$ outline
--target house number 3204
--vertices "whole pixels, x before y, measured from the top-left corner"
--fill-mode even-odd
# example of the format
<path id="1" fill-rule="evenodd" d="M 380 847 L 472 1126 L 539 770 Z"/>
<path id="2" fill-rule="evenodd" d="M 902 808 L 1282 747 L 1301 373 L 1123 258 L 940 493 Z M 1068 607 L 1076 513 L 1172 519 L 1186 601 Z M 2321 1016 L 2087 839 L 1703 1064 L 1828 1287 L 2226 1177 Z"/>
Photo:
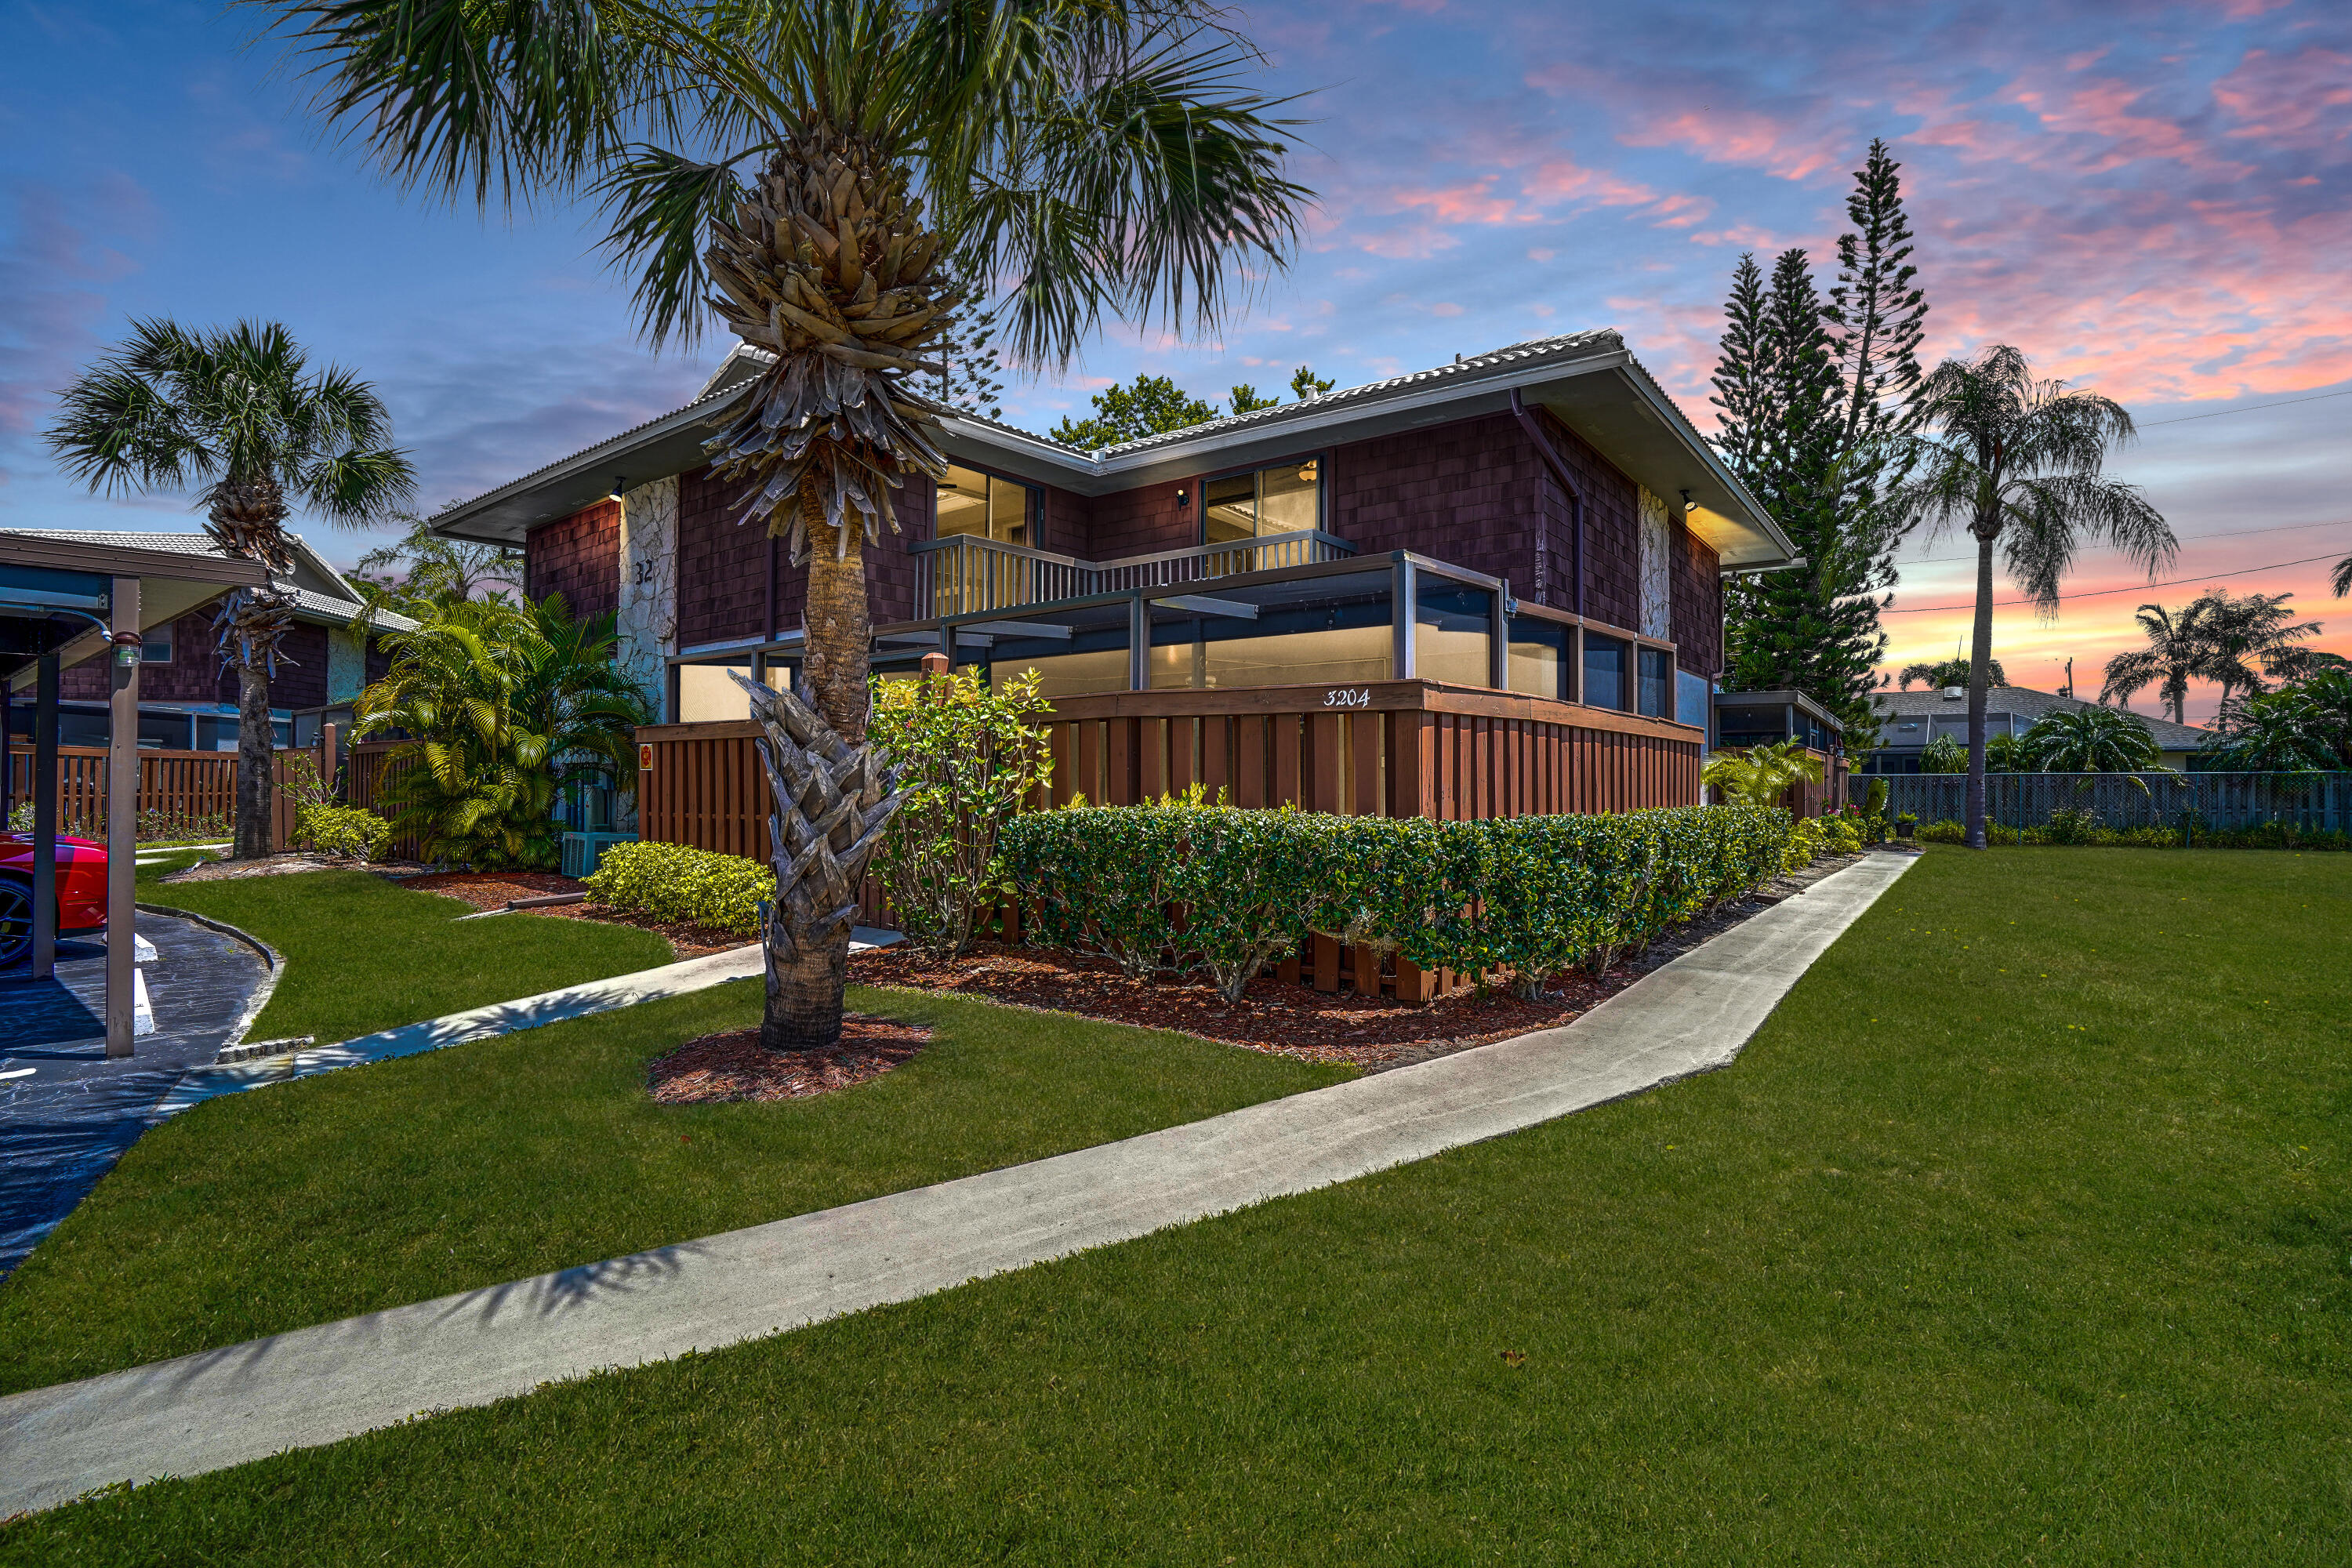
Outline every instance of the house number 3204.
<path id="1" fill-rule="evenodd" d="M 1369 689 L 1333 689 L 1326 691 L 1326 708 L 1369 708 L 1370 695 Z"/>

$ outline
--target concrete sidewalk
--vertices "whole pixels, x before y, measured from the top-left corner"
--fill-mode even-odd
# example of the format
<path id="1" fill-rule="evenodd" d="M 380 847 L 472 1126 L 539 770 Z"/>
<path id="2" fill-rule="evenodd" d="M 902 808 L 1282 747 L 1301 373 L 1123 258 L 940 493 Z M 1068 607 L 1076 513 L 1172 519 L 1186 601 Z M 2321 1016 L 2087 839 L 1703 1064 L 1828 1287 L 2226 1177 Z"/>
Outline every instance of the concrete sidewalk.
<path id="1" fill-rule="evenodd" d="M 1912 864 L 1911 857 L 1877 854 L 1818 883 L 1659 970 L 1567 1026 L 1052 1159 L 0 1400 L 0 1514 L 54 1506 L 109 1482 L 202 1473 L 296 1447 L 320 1445 L 427 1413 L 526 1394 L 545 1383 L 733 1344 L 1393 1167 L 1727 1065 L 1813 961 Z"/>

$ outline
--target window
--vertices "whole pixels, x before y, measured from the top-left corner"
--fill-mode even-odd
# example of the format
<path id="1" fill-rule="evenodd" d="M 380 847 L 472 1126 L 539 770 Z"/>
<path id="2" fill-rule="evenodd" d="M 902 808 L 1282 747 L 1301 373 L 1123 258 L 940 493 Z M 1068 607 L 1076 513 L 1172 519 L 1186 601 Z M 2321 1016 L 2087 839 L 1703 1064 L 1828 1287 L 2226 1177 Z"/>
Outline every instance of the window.
<path id="1" fill-rule="evenodd" d="M 746 655 L 677 666 L 677 711 L 674 721 L 679 723 L 747 720 L 751 717 L 750 700 L 734 679 L 736 674 L 750 676 L 754 668 L 753 657 Z M 760 679 L 773 689 L 789 689 L 795 684 L 792 667 L 773 658 L 760 660 Z"/>
<path id="2" fill-rule="evenodd" d="M 1515 692 L 1565 700 L 1572 700 L 1571 627 L 1564 624 L 1529 616 L 1516 616 L 1509 618 L 1507 675 L 1508 689 Z"/>
<path id="3" fill-rule="evenodd" d="M 1202 487 L 1203 542 L 1213 544 L 1317 529 L 1320 526 L 1319 459 L 1310 458 L 1207 480 Z"/>
<path id="4" fill-rule="evenodd" d="M 1662 718 L 1668 716 L 1671 686 L 1672 657 L 1664 649 L 1645 648 L 1639 649 L 1637 708 L 1643 716 Z"/>
<path id="5" fill-rule="evenodd" d="M 1034 668 L 1040 678 L 1040 695 L 1052 698 L 1129 689 L 1130 602 L 1122 599 L 1037 615 L 1020 615 L 1001 620 L 961 623 L 956 626 L 954 658 L 960 662 L 985 660 L 992 685 Z"/>
<path id="6" fill-rule="evenodd" d="M 141 658 L 143 664 L 170 664 L 173 656 L 173 624 L 168 622 L 144 632 Z"/>
<path id="7" fill-rule="evenodd" d="M 951 464 L 946 479 L 939 484 L 936 498 L 937 515 L 935 536 L 943 539 L 958 535 L 970 535 L 1016 545 L 1030 546 L 1035 542 L 1030 524 L 1042 509 L 1040 491 L 1021 483 Z"/>
<path id="8" fill-rule="evenodd" d="M 1584 638 L 1582 681 L 1583 701 L 1589 706 L 1622 711 L 1627 706 L 1624 690 L 1628 647 L 1623 641 L 1588 633 Z"/>
<path id="9" fill-rule="evenodd" d="M 1681 723 L 1704 729 L 1707 727 L 1711 696 L 1711 685 L 1707 679 L 1690 671 L 1678 669 L 1676 673 L 1676 720 Z"/>
<path id="10" fill-rule="evenodd" d="M 1211 595 L 1230 602 L 1228 614 L 1190 614 L 1169 601 L 1153 601 L 1147 680 L 1151 689 L 1213 689 L 1279 685 L 1365 682 L 1390 679 L 1393 640 L 1389 574 L 1382 572 L 1254 586 Z"/>
<path id="11" fill-rule="evenodd" d="M 1493 680 L 1491 660 L 1494 596 L 1490 591 L 1425 574 L 1416 579 L 1414 615 L 1414 673 L 1418 678 L 1467 686 L 1491 687 Z"/>

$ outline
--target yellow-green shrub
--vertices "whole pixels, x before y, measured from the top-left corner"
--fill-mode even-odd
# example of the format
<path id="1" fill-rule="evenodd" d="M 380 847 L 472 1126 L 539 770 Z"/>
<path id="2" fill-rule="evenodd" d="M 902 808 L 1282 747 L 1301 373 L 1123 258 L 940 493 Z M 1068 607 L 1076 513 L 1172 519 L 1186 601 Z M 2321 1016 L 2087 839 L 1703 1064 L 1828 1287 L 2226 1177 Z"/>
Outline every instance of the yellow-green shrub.
<path id="1" fill-rule="evenodd" d="M 373 860 L 381 858 L 394 832 L 390 822 L 363 808 L 338 806 L 327 804 L 307 803 L 297 805 L 294 837 L 297 847 L 322 856 Z"/>
<path id="2" fill-rule="evenodd" d="M 688 923 L 749 935 L 759 933 L 759 905 L 772 897 L 776 881 L 772 868 L 752 859 L 667 843 L 614 844 L 604 850 L 598 870 L 583 881 L 593 903 L 643 915 L 663 923 Z"/>

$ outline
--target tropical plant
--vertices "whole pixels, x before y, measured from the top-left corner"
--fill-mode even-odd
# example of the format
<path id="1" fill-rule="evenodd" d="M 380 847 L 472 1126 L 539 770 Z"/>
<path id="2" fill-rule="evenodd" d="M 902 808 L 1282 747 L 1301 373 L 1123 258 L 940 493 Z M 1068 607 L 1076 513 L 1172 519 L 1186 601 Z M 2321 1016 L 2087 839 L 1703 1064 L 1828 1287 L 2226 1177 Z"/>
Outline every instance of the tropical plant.
<path id="1" fill-rule="evenodd" d="M 878 687 L 871 735 L 897 770 L 905 798 L 891 820 L 873 862 L 910 944 L 944 957 L 968 951 L 980 919 L 1013 892 L 997 845 L 1001 829 L 1051 778 L 1052 758 L 1045 733 L 1034 721 L 1052 709 L 1037 695 L 1041 678 L 1034 669 L 991 686 L 974 669 L 945 670 Z"/>
<path id="2" fill-rule="evenodd" d="M 2148 685 L 2157 685 L 2159 702 L 2171 709 L 2174 723 L 2184 723 L 2188 683 L 2202 677 L 2210 662 L 2210 647 L 2201 619 L 2202 598 L 2174 613 L 2159 604 L 2143 604 L 2135 614 L 2148 646 L 2116 655 L 2106 664 L 2100 701 L 2115 700 L 2124 705 Z"/>
<path id="3" fill-rule="evenodd" d="M 1966 686 L 1969 679 L 1970 662 L 1963 656 L 1937 662 L 1917 662 L 1905 667 L 1897 678 L 1900 689 L 1908 691 L 1916 681 L 1933 690 Z M 1997 687 L 2010 684 L 2000 662 L 1995 658 L 1989 663 L 1989 684 Z"/>
<path id="4" fill-rule="evenodd" d="M 2286 603 L 2293 594 L 2233 595 L 2220 588 L 2201 596 L 2192 607 L 2206 650 L 2200 673 L 2221 684 L 2221 707 L 2226 711 L 2236 691 L 2257 694 L 2266 689 L 2265 677 L 2293 679 L 2306 672 L 2311 654 L 2299 644 L 2319 633 L 2320 622 L 2296 622 Z"/>
<path id="5" fill-rule="evenodd" d="M 386 758 L 383 802 L 394 808 L 394 831 L 416 837 L 428 860 L 481 869 L 544 868 L 560 859 L 551 809 L 569 778 L 584 773 L 610 776 L 625 790 L 635 789 L 635 729 L 650 719 L 639 691 L 613 663 L 615 642 L 612 614 L 576 621 L 561 594 L 521 606 L 500 600 L 457 601 L 410 631 L 383 634 L 392 661 L 383 678 L 360 693 L 353 738 L 390 732 L 404 742 Z"/>
<path id="6" fill-rule="evenodd" d="M 485 592 L 521 588 L 523 581 L 523 552 L 509 546 L 448 538 L 434 532 L 425 520 L 404 512 L 394 520 L 406 529 L 401 540 L 362 554 L 350 578 L 375 602 L 416 619 L 449 604 L 476 597 Z"/>
<path id="7" fill-rule="evenodd" d="M 1969 748 L 1963 746 L 1948 732 L 1935 735 L 1923 749 L 1920 757 L 1920 773 L 1936 774 L 1951 774 L 1968 773 L 1969 759 Z"/>
<path id="8" fill-rule="evenodd" d="M 2292 772 L 2352 770 L 2352 672 L 2328 668 L 2303 682 L 2250 699 L 2222 714 L 2221 744 L 2214 752 L 2215 762 L 2222 767 L 2255 772 Z"/>
<path id="9" fill-rule="evenodd" d="M 1970 847 L 1984 847 L 1986 700 L 1990 672 L 1995 552 L 1998 545 L 2015 581 L 2048 614 L 2055 614 L 2063 578 L 2084 543 L 2108 543 L 2153 576 L 2178 551 L 2173 532 L 2135 487 L 2102 473 L 2107 447 L 2133 437 L 2129 413 L 2111 399 L 2032 376 L 2024 353 L 2007 345 L 1992 345 L 1972 360 L 1947 360 L 1921 384 L 1916 406 L 1923 426 L 1937 435 L 1912 437 L 1914 476 L 1895 490 L 1889 503 L 1903 521 L 1936 531 L 1964 526 L 1978 543 L 1978 570 L 1969 699 L 1969 760 L 1967 806 Z"/>
<path id="10" fill-rule="evenodd" d="M 1726 804 L 1777 806 L 1789 788 L 1801 782 L 1820 783 L 1823 776 L 1822 765 L 1799 741 L 1790 740 L 1752 746 L 1741 751 L 1716 752 L 1702 768 L 1702 784 L 1721 790 Z"/>
<path id="11" fill-rule="evenodd" d="M 2159 769 L 2160 750 L 2147 722 L 2127 712 L 2100 706 L 2053 711 L 2040 718 L 2019 741 L 2019 750 L 2029 769 L 2053 773 L 2133 773 Z"/>
<path id="12" fill-rule="evenodd" d="M 838 1040 L 851 905 L 835 898 L 839 855 L 869 837 L 807 808 L 890 811 L 897 797 L 866 746 L 870 628 L 863 548 L 894 520 L 889 489 L 910 475 L 945 476 L 932 404 L 911 378 L 943 374 L 932 353 L 969 304 L 955 279 L 998 281 L 1005 362 L 1058 368 L 1104 318 L 1161 321 L 1179 337 L 1217 329 L 1250 275 L 1286 266 L 1309 193 L 1281 174 L 1290 138 L 1277 101 L 1239 84 L 1259 56 L 1212 7 L 1092 0 L 926 5 L 894 0 L 728 5 L 646 0 L 484 5 L 479 0 L 276 0 L 303 54 L 325 79 L 324 109 L 362 138 L 395 178 L 473 200 L 589 186 L 605 202 L 608 247 L 636 279 L 636 308 L 653 340 L 695 335 L 706 300 L 729 331 L 772 354 L 707 448 L 740 521 L 763 525 L 807 571 L 805 682 L 815 709 L 754 697 L 779 821 L 763 1041 L 772 1048 L 828 1047 Z M 821 758 L 823 784 L 798 793 L 806 755 Z"/>
<path id="13" fill-rule="evenodd" d="M 66 390 L 46 443 L 68 474 L 97 492 L 195 489 L 208 534 L 225 552 L 263 564 L 270 583 L 228 594 L 215 621 L 223 664 L 239 672 L 239 736 L 234 858 L 263 858 L 271 852 L 272 729 L 268 691 L 295 603 L 278 579 L 295 568 L 287 518 L 299 505 L 338 526 L 378 524 L 414 492 L 414 472 L 406 453 L 390 445 L 390 417 L 373 386 L 339 367 L 311 371 L 307 355 L 281 324 L 245 321 L 223 330 L 194 331 L 164 319 L 134 320 L 130 337 L 103 354 Z"/>
<path id="14" fill-rule="evenodd" d="M 1990 735 L 1987 741 L 1986 763 L 1988 773 L 2012 773 L 2035 771 L 2035 763 L 2022 735 L 2007 730 Z"/>
<path id="15" fill-rule="evenodd" d="M 393 837 L 392 824 L 365 808 L 338 806 L 328 803 L 306 803 L 297 807 L 293 836 L 299 847 L 324 857 L 371 861 L 380 859 Z"/>
<path id="16" fill-rule="evenodd" d="M 2333 567 L 2331 584 L 2333 595 L 2341 598 L 2352 595 L 2352 555 L 2348 555 Z"/>
<path id="17" fill-rule="evenodd" d="M 1114 384 L 1090 395 L 1094 414 L 1083 420 L 1064 417 L 1049 433 L 1052 438 L 1070 446 L 1091 450 L 1186 428 L 1221 416 L 1217 405 L 1187 394 L 1165 375 L 1138 374 L 1131 385 Z M 1254 388 L 1234 388 L 1236 395 L 1247 391 L 1255 396 Z"/>

